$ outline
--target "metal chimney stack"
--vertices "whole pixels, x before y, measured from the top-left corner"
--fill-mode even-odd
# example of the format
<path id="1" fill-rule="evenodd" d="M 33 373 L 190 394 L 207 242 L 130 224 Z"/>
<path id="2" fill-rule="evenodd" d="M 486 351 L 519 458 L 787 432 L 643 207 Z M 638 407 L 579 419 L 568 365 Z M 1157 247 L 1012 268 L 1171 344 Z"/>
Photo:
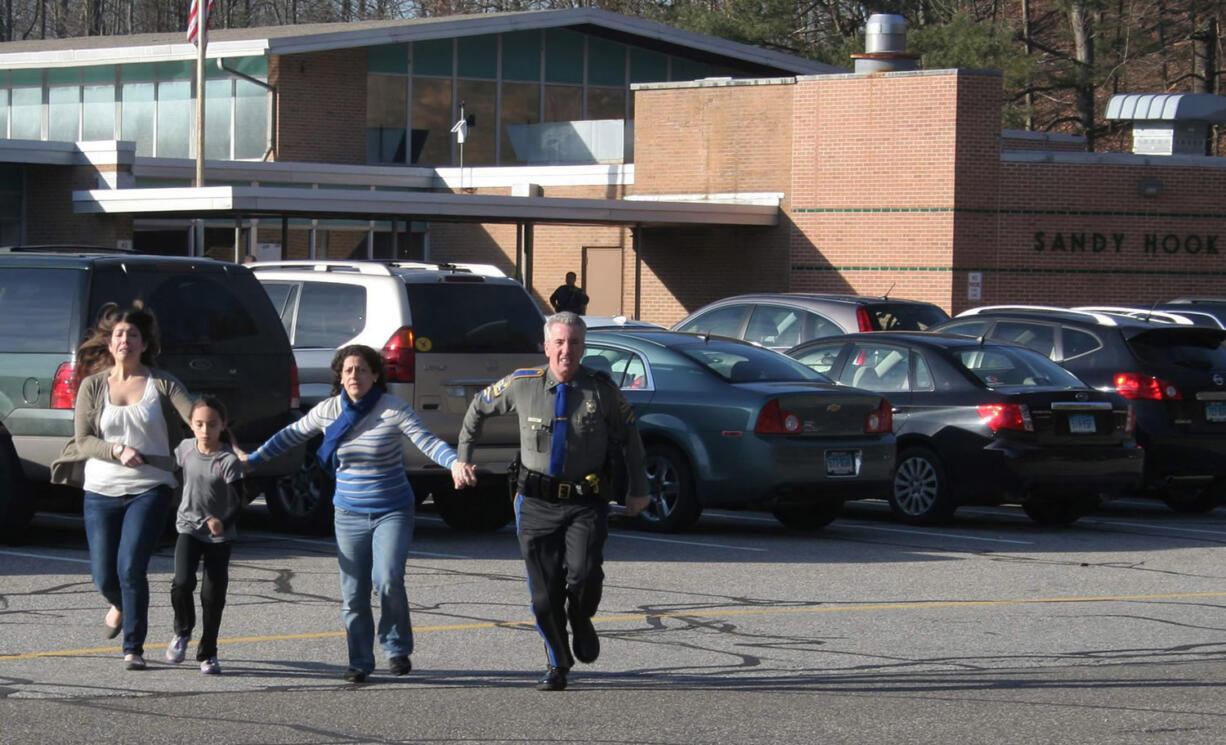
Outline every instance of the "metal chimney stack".
<path id="1" fill-rule="evenodd" d="M 854 73 L 865 74 L 911 70 L 918 69 L 917 55 L 906 52 L 906 21 L 901 15 L 891 14 L 873 14 L 865 24 L 866 53 L 851 55 L 855 62 Z"/>

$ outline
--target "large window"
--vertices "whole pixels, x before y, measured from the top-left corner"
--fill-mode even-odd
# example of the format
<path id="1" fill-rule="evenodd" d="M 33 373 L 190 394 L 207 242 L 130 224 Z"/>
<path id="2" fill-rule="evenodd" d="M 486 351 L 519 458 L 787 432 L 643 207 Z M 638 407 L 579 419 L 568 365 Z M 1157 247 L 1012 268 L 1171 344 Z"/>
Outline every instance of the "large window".
<path id="1" fill-rule="evenodd" d="M 71 142 L 79 140 L 130 140 L 136 143 L 138 154 L 165 157 L 189 157 L 195 155 L 195 70 L 191 61 L 0 71 L 0 137 Z M 210 65 L 206 71 L 206 157 L 213 159 L 260 159 L 268 148 L 268 91 L 263 87 Z M 267 61 L 261 57 L 227 60 L 227 64 L 258 80 L 267 76 Z"/>
<path id="2" fill-rule="evenodd" d="M 462 154 L 451 129 L 462 113 L 475 118 L 462 151 L 464 165 L 511 165 L 533 163 L 616 162 L 630 159 L 633 103 L 629 88 L 633 83 L 696 79 L 717 72 L 736 76 L 738 71 L 661 53 L 569 29 L 524 30 L 520 31 L 387 45 L 368 48 L 366 133 L 367 162 L 457 166 Z"/>

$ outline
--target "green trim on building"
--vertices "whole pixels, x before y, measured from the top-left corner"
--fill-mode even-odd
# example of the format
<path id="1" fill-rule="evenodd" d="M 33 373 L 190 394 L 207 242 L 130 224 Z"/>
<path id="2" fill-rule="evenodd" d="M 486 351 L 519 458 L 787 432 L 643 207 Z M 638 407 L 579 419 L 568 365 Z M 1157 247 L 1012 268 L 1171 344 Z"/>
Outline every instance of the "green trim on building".
<path id="1" fill-rule="evenodd" d="M 874 208 L 794 208 L 789 211 L 793 214 L 862 214 L 907 213 L 956 214 L 1061 216 L 1168 218 L 1211 219 L 1226 219 L 1226 212 L 1214 213 L 1190 213 L 1093 210 L 1036 210 L 1014 209 L 992 209 L 957 207 L 876 207 Z"/>
<path id="2" fill-rule="evenodd" d="M 789 270 L 796 272 L 830 272 L 834 273 L 851 272 L 931 272 L 935 273 L 976 272 L 1003 274 L 1050 274 L 1073 275 L 1078 274 L 1101 275 L 1182 276 L 1226 276 L 1226 270 L 1191 269 L 1187 270 L 1060 268 L 1025 267 L 901 266 L 836 266 L 792 265 Z"/>

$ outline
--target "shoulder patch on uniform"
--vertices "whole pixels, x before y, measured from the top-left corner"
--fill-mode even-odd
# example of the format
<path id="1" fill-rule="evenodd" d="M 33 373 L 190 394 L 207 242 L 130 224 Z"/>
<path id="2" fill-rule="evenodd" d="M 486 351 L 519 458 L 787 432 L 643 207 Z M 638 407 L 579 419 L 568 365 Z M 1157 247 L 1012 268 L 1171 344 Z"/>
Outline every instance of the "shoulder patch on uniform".
<path id="1" fill-rule="evenodd" d="M 543 368 L 522 368 L 514 371 L 505 377 L 486 387 L 481 394 L 482 399 L 487 403 L 503 394 L 514 380 L 519 379 L 527 379 L 543 377 L 545 372 Z"/>
<path id="2" fill-rule="evenodd" d="M 531 368 L 521 368 L 512 372 L 510 376 L 511 378 L 532 377 L 542 377 L 545 373 L 545 369 L 542 367 L 535 367 Z"/>

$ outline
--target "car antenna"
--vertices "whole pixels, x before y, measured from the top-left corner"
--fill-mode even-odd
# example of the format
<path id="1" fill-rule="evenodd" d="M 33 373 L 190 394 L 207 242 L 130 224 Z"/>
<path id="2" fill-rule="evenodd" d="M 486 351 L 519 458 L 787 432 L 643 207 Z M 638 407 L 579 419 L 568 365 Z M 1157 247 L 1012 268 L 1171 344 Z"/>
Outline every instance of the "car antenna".
<path id="1" fill-rule="evenodd" d="M 1151 319 L 1153 313 L 1156 307 L 1157 301 L 1152 301 L 1151 305 L 1147 311 L 1145 316 L 1143 320 L 1148 323 Z"/>
<path id="2" fill-rule="evenodd" d="M 896 285 L 896 281 L 894 281 L 883 295 L 883 299 L 888 299 L 889 293 L 893 290 Z"/>

